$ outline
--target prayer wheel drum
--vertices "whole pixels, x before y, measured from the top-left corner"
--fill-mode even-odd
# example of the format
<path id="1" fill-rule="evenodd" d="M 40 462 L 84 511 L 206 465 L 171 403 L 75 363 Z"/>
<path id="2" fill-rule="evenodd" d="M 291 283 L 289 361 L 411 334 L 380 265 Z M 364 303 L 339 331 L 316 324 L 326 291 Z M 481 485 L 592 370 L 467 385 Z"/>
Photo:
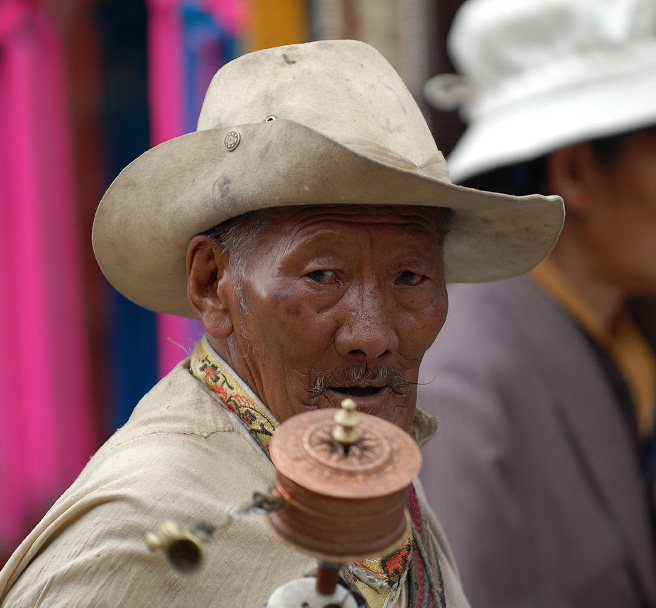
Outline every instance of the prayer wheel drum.
<path id="1" fill-rule="evenodd" d="M 415 441 L 404 431 L 386 420 L 369 415 L 355 413 L 359 420 L 354 438 L 342 439 L 340 432 L 353 433 L 353 429 L 345 429 L 336 422 L 342 412 L 331 409 L 323 409 L 296 415 L 286 421 L 276 430 L 270 445 L 270 455 L 276 468 L 275 489 L 286 501 L 286 506 L 265 516 L 265 522 L 274 536 L 320 561 L 340 563 L 384 555 L 400 544 L 411 531 L 405 508 L 409 486 L 421 469 L 421 452 Z"/>

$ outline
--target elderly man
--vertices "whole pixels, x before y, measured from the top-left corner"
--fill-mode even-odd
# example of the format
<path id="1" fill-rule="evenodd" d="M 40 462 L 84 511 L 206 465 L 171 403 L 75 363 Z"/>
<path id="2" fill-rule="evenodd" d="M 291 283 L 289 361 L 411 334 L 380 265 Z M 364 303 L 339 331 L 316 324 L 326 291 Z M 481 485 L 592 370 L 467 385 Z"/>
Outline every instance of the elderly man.
<path id="1" fill-rule="evenodd" d="M 549 252 L 562 225 L 562 202 L 557 198 L 535 196 L 519 198 L 454 187 L 419 109 L 396 73 L 374 49 L 358 41 L 328 41 L 266 50 L 241 57 L 220 70 L 209 87 L 196 132 L 165 143 L 145 153 L 124 170 L 108 190 L 97 212 L 93 236 L 96 255 L 106 276 L 124 295 L 153 310 L 200 318 L 207 333 L 191 354 L 142 399 L 129 421 L 103 447 L 10 560 L 0 579 L 3 607 L 68 606 L 263 606 L 276 586 L 314 570 L 313 561 L 270 537 L 260 517 L 247 517 L 218 533 L 208 550 L 204 567 L 188 575 L 178 573 L 145 546 L 144 534 L 170 518 L 185 526 L 235 512 L 254 492 L 272 486 L 273 468 L 266 449 L 277 424 L 306 409 L 334 407 L 349 395 L 361 410 L 393 421 L 423 444 L 436 428 L 435 420 L 414 409 L 419 361 L 443 325 L 447 308 L 445 276 L 457 280 L 490 280 L 523 272 Z M 347 565 L 341 572 L 365 606 L 467 606 L 446 541 L 417 486 L 409 498 L 415 532 L 394 569 L 388 556 Z"/>

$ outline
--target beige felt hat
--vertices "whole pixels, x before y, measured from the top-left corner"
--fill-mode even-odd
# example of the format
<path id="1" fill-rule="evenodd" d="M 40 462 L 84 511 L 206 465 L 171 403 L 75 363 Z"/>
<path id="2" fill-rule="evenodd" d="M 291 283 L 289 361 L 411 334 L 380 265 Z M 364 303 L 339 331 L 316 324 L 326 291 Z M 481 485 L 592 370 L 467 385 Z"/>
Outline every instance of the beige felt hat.
<path id="1" fill-rule="evenodd" d="M 452 226 L 445 243 L 445 267 L 449 282 L 487 281 L 512 276 L 529 270 L 549 253 L 562 227 L 564 212 L 560 197 L 514 197 L 453 186 L 445 162 L 418 107 L 397 73 L 373 47 L 359 41 L 339 40 L 272 48 L 242 56 L 220 68 L 208 88 L 196 131 L 166 142 L 144 153 L 124 169 L 107 190 L 97 210 L 92 233 L 95 255 L 107 279 L 125 296 L 150 310 L 193 317 L 186 295 L 186 249 L 191 238 L 232 217 L 253 210 L 286 205 L 353 204 L 441 206 L 453 208 Z"/>
<path id="2" fill-rule="evenodd" d="M 459 108 L 468 126 L 448 159 L 451 174 L 456 183 L 492 169 L 537 157 L 569 144 L 621 133 L 656 124 L 656 0 L 466 0 L 456 13 L 447 41 L 450 56 L 460 75 L 438 75 L 425 84 L 425 97 L 436 107 L 446 110 Z"/>

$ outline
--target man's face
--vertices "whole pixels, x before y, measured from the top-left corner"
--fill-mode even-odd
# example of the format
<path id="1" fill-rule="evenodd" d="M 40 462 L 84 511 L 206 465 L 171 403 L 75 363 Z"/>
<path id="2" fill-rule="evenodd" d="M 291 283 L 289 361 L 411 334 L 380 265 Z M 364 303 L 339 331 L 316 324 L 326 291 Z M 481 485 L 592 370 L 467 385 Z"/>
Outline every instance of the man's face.
<path id="1" fill-rule="evenodd" d="M 591 218 L 590 238 L 597 253 L 595 258 L 596 272 L 607 281 L 620 288 L 630 296 L 656 295 L 656 131 L 652 129 L 631 135 L 627 138 L 622 158 L 610 167 L 597 166 L 589 197 L 595 204 Z"/>
<path id="2" fill-rule="evenodd" d="M 281 422 L 294 414 L 313 408 L 338 407 L 347 396 L 353 398 L 362 412 L 379 415 L 407 429 L 413 419 L 419 363 L 445 321 L 447 305 L 439 232 L 434 216 L 427 210 L 414 207 L 340 206 L 287 208 L 265 227 L 247 267 L 241 289 L 246 311 L 241 308 L 234 288 L 229 303 L 233 332 L 227 341 L 211 340 L 213 344 Z"/>

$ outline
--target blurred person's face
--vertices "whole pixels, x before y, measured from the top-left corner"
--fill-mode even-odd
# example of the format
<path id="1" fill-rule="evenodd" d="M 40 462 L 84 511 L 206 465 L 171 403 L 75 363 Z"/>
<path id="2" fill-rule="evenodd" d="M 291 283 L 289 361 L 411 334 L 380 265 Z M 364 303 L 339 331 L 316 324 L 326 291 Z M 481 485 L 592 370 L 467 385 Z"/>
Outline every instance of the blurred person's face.
<path id="1" fill-rule="evenodd" d="M 591 201 L 590 228 L 589 234 L 597 252 L 598 274 L 622 289 L 630 296 L 656 294 L 656 129 L 650 129 L 629 135 L 624 142 L 623 152 L 618 160 L 609 165 L 593 162 L 593 178 L 588 183 L 587 195 Z"/>

